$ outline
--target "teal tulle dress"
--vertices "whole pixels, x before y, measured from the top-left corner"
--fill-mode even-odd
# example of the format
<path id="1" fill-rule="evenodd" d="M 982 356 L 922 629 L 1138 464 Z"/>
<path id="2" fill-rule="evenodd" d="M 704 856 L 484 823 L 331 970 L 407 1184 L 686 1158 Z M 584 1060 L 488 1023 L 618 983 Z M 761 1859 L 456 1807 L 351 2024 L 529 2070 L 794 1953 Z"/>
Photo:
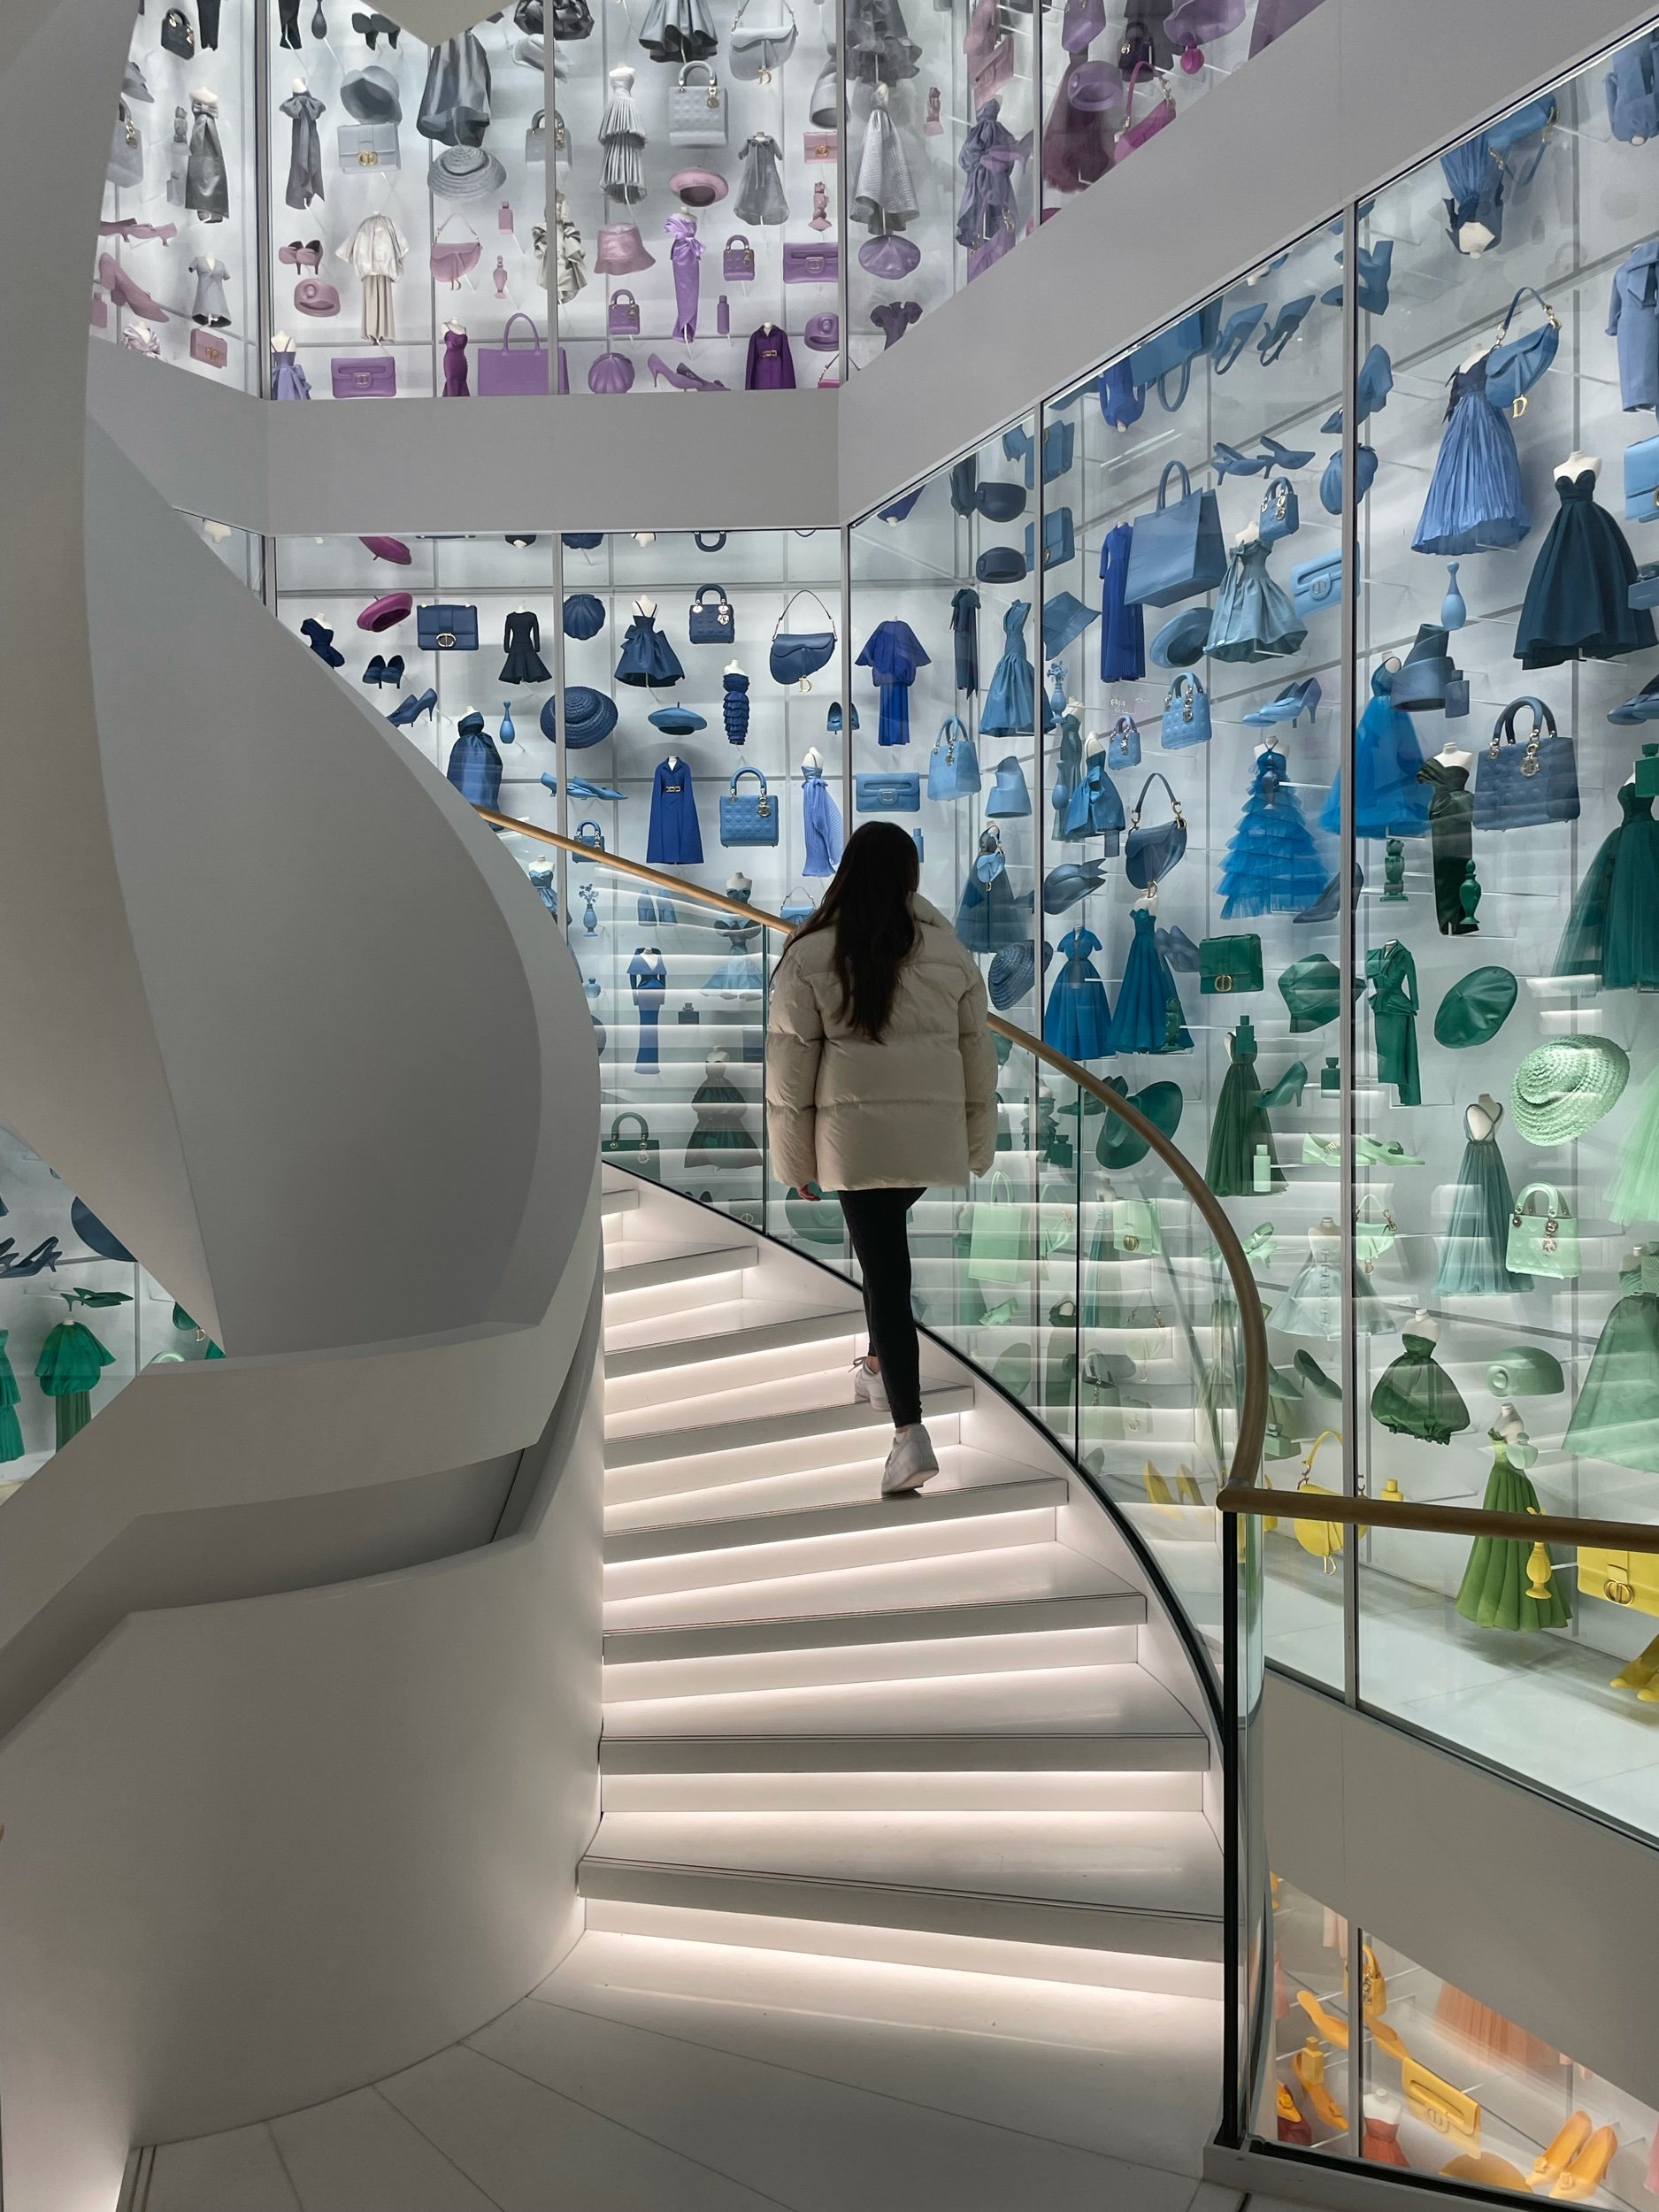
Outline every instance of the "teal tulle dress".
<path id="1" fill-rule="evenodd" d="M 1509 1179 L 1494 1133 L 1502 1109 L 1494 1109 L 1492 1131 L 1478 1136 L 1470 1117 L 1485 1110 L 1471 1107 L 1465 1113 L 1466 1142 L 1434 1284 L 1434 1297 L 1508 1294 L 1532 1289 L 1532 1276 L 1509 1269 L 1506 1255 L 1512 1194 Z"/>
<path id="2" fill-rule="evenodd" d="M 744 1096 L 726 1074 L 726 1055 L 718 1050 L 706 1064 L 705 1077 L 691 1098 L 696 1123 L 687 1142 L 684 1157 L 685 1171 L 692 1175 L 704 1169 L 725 1170 L 743 1169 L 759 1164 L 759 1153 L 746 1125 Z"/>
<path id="3" fill-rule="evenodd" d="M 1652 797 L 1640 796 L 1628 782 L 1617 793 L 1622 818 L 1594 855 L 1579 885 L 1557 952 L 1555 972 L 1557 977 L 1586 977 L 1606 988 L 1659 988 L 1659 823 L 1654 819 Z"/>
<path id="4" fill-rule="evenodd" d="M 1371 839 L 1422 835 L 1428 826 L 1428 794 L 1417 780 L 1425 761 L 1410 715 L 1392 705 L 1393 670 L 1380 663 L 1371 677 L 1371 695 L 1355 733 L 1354 814 L 1356 836 Z M 1318 818 L 1318 827 L 1333 837 L 1340 833 L 1342 776 L 1339 767 Z"/>
<path id="5" fill-rule="evenodd" d="M 1341 1236 L 1326 1226 L 1309 1231 L 1309 1255 L 1287 1289 L 1268 1314 L 1269 1326 L 1286 1334 L 1335 1340 L 1343 1330 L 1340 1265 Z M 1356 1268 L 1353 1276 L 1353 1310 L 1355 1332 L 1363 1334 L 1383 1333 L 1392 1325 L 1386 1308 L 1365 1276 Z"/>
<path id="6" fill-rule="evenodd" d="M 1156 919 L 1150 908 L 1139 905 L 1132 910 L 1133 939 L 1111 1025 L 1110 1050 L 1113 1053 L 1164 1053 L 1192 1049 L 1192 1043 L 1169 963 L 1156 943 Z"/>
<path id="7" fill-rule="evenodd" d="M 1277 1163 L 1273 1135 L 1256 1071 L 1256 1041 L 1251 1019 L 1244 1016 L 1230 1040 L 1230 1064 L 1220 1091 L 1212 1124 L 1204 1179 L 1218 1196 L 1248 1196 L 1255 1194 L 1255 1156 L 1258 1147 L 1265 1148 L 1270 1168 L 1270 1188 L 1283 1189 L 1286 1179 Z"/>
<path id="8" fill-rule="evenodd" d="M 1475 1539 L 1455 1602 L 1457 1613 L 1477 1624 L 1525 1632 L 1563 1625 L 1571 1617 L 1563 1575 L 1551 1571 L 1547 1576 L 1548 1596 L 1540 1600 L 1526 1594 L 1532 1579 L 1528 1563 L 1534 1546 L 1525 1539 L 1482 1536 Z M 1532 1448 L 1510 1444 L 1499 1432 L 1492 1431 L 1494 1457 L 1482 1503 L 1485 1510 L 1535 1513 L 1541 1509 L 1535 1488 L 1517 1458 L 1525 1458 Z"/>
<path id="9" fill-rule="evenodd" d="M 1371 1415 L 1386 1430 L 1442 1447 L 1471 1425 L 1470 1411 L 1452 1379 L 1434 1357 L 1434 1339 L 1403 1332 L 1403 1351 L 1381 1374 L 1371 1397 Z"/>
<path id="10" fill-rule="evenodd" d="M 1641 1288 L 1644 1274 L 1653 1267 L 1651 1259 L 1645 1269 L 1621 1271 L 1620 1284 L 1624 1293 L 1608 1315 L 1564 1436 L 1563 1450 L 1659 1474 L 1659 1292 Z"/>
<path id="11" fill-rule="evenodd" d="M 1295 789 L 1289 780 L 1286 757 L 1269 745 L 1258 753 L 1240 818 L 1223 859 L 1217 890 L 1225 899 L 1220 912 L 1223 921 L 1279 912 L 1299 913 L 1315 902 L 1331 876 L 1311 838 Z"/>

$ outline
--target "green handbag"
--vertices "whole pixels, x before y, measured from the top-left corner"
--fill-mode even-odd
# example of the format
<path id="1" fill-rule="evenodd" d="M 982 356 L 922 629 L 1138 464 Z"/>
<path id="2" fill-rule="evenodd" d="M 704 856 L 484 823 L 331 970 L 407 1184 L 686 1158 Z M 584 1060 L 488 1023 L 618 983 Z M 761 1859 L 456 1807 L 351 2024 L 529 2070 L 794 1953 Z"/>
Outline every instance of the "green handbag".
<path id="1" fill-rule="evenodd" d="M 1566 1279 L 1577 1279 L 1581 1271 L 1577 1225 L 1558 1189 L 1547 1184 L 1534 1183 L 1525 1186 L 1514 1198 L 1506 1247 L 1506 1264 L 1514 1271 Z"/>
<path id="2" fill-rule="evenodd" d="M 816 1199 L 802 1200 L 791 1190 L 785 1198 L 784 1208 L 787 1223 L 792 1233 L 804 1240 L 826 1245 L 840 1245 L 843 1240 L 843 1221 L 839 1204 L 826 1201 L 816 1182 L 806 1185 L 807 1189 L 816 1194 Z"/>
<path id="3" fill-rule="evenodd" d="M 1008 1175 L 995 1169 L 986 1179 L 989 1198 L 974 1200 L 971 1208 L 967 1274 L 976 1285 L 990 1284 L 1009 1287 L 1017 1286 L 1032 1260 L 1031 1208 L 1014 1201 Z"/>
<path id="4" fill-rule="evenodd" d="M 1356 1207 L 1354 1236 L 1356 1257 L 1363 1272 L 1371 1274 L 1377 1263 L 1394 1247 L 1397 1233 L 1396 1225 L 1375 1192 L 1366 1191 Z M 1373 1202 L 1379 1206 L 1381 1218 L 1374 1220 L 1366 1217 L 1365 1208 Z"/>
<path id="5" fill-rule="evenodd" d="M 1114 1199 L 1111 1205 L 1111 1241 L 1123 1256 L 1162 1253 L 1160 1217 L 1155 1201 Z"/>
<path id="6" fill-rule="evenodd" d="M 660 1149 L 657 1141 L 650 1136 L 646 1118 L 636 1112 L 618 1112 L 613 1119 L 609 1136 L 601 1142 L 601 1158 L 660 1181 Z M 637 1125 L 638 1136 L 624 1138 L 621 1133 L 624 1124 Z"/>
<path id="7" fill-rule="evenodd" d="M 1205 938 L 1198 946 L 1201 995 L 1223 995 L 1260 992 L 1265 987 L 1260 936 L 1255 933 L 1240 933 Z"/>

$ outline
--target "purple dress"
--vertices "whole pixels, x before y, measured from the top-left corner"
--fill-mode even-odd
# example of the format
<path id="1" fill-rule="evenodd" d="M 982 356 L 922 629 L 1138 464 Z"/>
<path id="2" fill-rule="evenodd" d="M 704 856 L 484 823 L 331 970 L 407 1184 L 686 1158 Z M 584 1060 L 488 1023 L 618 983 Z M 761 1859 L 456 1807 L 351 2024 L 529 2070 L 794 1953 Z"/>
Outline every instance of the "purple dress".
<path id="1" fill-rule="evenodd" d="M 881 621 L 868 637 L 855 665 L 869 668 L 879 695 L 879 742 L 882 747 L 910 744 L 909 693 L 918 668 L 930 664 L 930 657 L 906 622 L 895 618 Z"/>
<path id="2" fill-rule="evenodd" d="M 463 330 L 445 330 L 444 338 L 442 397 L 470 396 L 467 355 L 468 334 Z"/>
<path id="3" fill-rule="evenodd" d="M 967 279 L 972 281 L 1014 246 L 1018 234 L 1017 213 L 1011 172 L 1028 151 L 1027 142 L 1017 140 L 1000 122 L 1000 101 L 994 97 L 985 102 L 964 141 L 957 161 L 967 180 L 959 204 L 955 236 L 968 253 Z"/>
<path id="4" fill-rule="evenodd" d="M 677 318 L 673 335 L 675 342 L 688 343 L 695 339 L 700 288 L 700 263 L 705 250 L 697 234 L 695 218 L 679 213 L 668 217 L 664 228 L 672 242 L 671 250 L 676 299 Z"/>
<path id="5" fill-rule="evenodd" d="M 745 386 L 748 390 L 775 390 L 796 388 L 796 380 L 788 336 L 781 326 L 762 326 L 751 334 L 748 351 Z"/>

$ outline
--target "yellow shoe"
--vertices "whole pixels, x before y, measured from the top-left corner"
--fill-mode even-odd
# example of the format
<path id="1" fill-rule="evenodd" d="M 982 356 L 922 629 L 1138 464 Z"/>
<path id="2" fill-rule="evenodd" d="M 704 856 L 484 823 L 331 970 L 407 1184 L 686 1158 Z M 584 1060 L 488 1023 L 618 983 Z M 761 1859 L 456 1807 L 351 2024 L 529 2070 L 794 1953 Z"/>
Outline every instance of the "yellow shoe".
<path id="1" fill-rule="evenodd" d="M 1585 2146 L 1592 2131 L 1592 2123 L 1588 2113 L 1579 2108 L 1573 2112 L 1536 2161 L 1530 2175 L 1528 2185 L 1535 2189 L 1557 2178 Z"/>
<path id="2" fill-rule="evenodd" d="M 1148 1498 L 1154 1506 L 1179 1517 L 1180 1510 L 1167 1479 L 1148 1458 L 1143 1468 L 1143 1480 Z"/>
<path id="3" fill-rule="evenodd" d="M 1203 1509 L 1207 1504 L 1198 1482 L 1184 1463 L 1178 1470 L 1176 1479 L 1177 1490 L 1182 1503 Z"/>
<path id="4" fill-rule="evenodd" d="M 1610 2126 L 1599 2126 L 1588 2138 L 1580 2151 L 1557 2179 L 1550 2193 L 1552 2198 L 1571 2200 L 1583 2200 L 1593 2195 L 1600 2186 L 1618 2145 L 1616 2132 Z"/>
<path id="5" fill-rule="evenodd" d="M 1305 1990 L 1297 1992 L 1296 2001 L 1305 2011 L 1320 2036 L 1345 2053 L 1348 2047 L 1348 2030 L 1347 2021 L 1332 2013 L 1310 1993 Z"/>
<path id="6" fill-rule="evenodd" d="M 1346 2114 L 1325 2086 L 1325 2054 L 1317 2037 L 1310 2036 L 1293 2062 L 1294 2070 L 1308 2101 L 1321 2125 L 1333 2132 L 1347 2132 L 1348 2124 Z"/>

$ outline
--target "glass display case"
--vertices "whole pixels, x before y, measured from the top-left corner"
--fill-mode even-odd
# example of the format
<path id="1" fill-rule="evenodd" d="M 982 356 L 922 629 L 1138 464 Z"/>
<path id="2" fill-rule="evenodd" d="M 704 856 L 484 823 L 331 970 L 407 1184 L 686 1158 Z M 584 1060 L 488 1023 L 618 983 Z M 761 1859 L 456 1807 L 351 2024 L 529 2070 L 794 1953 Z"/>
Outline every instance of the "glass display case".
<path id="1" fill-rule="evenodd" d="M 1659 2116 L 1638 2099 L 1396 1948 L 1374 1930 L 1358 1928 L 1276 1876 L 1271 1882 L 1274 1957 L 1271 2065 L 1263 2081 L 1257 2131 L 1279 2145 L 1505 2191 L 1637 2208 L 1649 2204 L 1658 2176 Z M 1355 1982 L 1360 1988 L 1362 2033 L 1356 2051 L 1351 2034 Z"/>
<path id="2" fill-rule="evenodd" d="M 260 18 L 255 0 L 191 0 L 137 13 L 115 121 L 99 223 L 90 312 L 92 335 L 151 358 L 249 390 L 260 389 L 255 62 Z"/>

